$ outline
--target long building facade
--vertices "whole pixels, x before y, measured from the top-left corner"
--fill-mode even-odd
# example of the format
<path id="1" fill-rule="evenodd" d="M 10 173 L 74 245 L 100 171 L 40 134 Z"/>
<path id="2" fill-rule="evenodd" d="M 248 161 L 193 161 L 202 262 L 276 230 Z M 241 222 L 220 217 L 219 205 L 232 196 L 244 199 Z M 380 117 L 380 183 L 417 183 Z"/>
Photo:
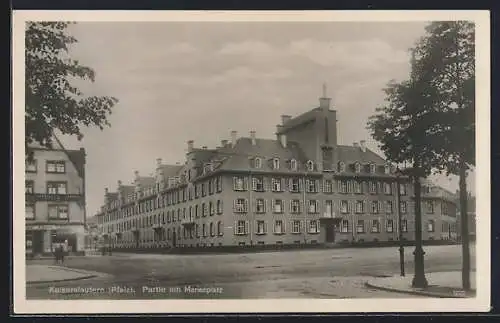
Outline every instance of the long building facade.
<path id="1" fill-rule="evenodd" d="M 349 146 L 337 144 L 337 112 L 330 107 L 330 98 L 322 97 L 318 107 L 295 117 L 283 115 L 274 139 L 259 139 L 252 130 L 247 137 L 240 137 L 232 130 L 230 140 L 222 140 L 220 146 L 212 149 L 206 147 L 196 148 L 193 141 L 188 141 L 185 163 L 177 165 L 166 165 L 158 158 L 154 176 L 145 177 L 136 172 L 132 183 L 128 186 L 119 181 L 115 193 L 105 189 L 104 204 L 96 216 L 100 233 L 112 248 L 248 246 L 252 245 L 319 244 L 388 241 L 398 240 L 400 226 L 403 239 L 414 240 L 414 225 L 412 187 L 404 177 L 397 177 L 395 168 L 378 155 L 367 148 L 364 141 Z M 447 240 L 452 238 L 451 231 L 455 222 L 453 202 L 433 194 L 441 189 L 429 184 L 423 202 L 432 205 L 432 212 L 424 213 L 424 240 Z M 402 222 L 398 221 L 398 205 L 401 212 Z"/>
<path id="2" fill-rule="evenodd" d="M 26 160 L 25 173 L 25 230 L 26 254 L 43 254 L 53 252 L 55 244 L 64 244 L 68 251 L 74 253 L 83 252 L 85 245 L 84 239 L 85 213 L 85 150 L 82 148 L 78 150 L 66 150 L 56 138 L 55 149 L 47 149 L 40 146 L 33 146 L 29 148 L 33 151 L 33 160 Z"/>

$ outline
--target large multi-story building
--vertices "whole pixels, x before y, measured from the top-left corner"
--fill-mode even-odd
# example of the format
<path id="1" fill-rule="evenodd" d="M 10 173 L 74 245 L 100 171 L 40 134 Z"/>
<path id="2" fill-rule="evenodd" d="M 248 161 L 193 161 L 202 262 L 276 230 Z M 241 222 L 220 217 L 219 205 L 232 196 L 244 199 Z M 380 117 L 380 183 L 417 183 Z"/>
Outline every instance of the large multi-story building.
<path id="1" fill-rule="evenodd" d="M 284 115 L 276 130 L 276 139 L 260 139 L 253 130 L 248 137 L 238 137 L 237 132 L 232 130 L 230 140 L 222 140 L 220 146 L 213 149 L 205 147 L 195 148 L 193 141 L 188 141 L 185 163 L 165 166 L 159 158 L 154 176 L 144 177 L 135 172 L 135 179 L 131 185 L 125 185 L 119 180 L 116 193 L 105 189 L 105 201 L 97 215 L 99 228 L 109 244 L 116 248 L 135 248 L 177 246 L 184 247 L 301 244 L 389 241 L 398 239 L 398 195 L 400 195 L 401 226 L 404 239 L 414 240 L 414 217 L 410 205 L 412 201 L 412 188 L 407 178 L 396 178 L 394 167 L 386 163 L 384 159 L 366 147 L 365 140 L 348 147 L 337 143 L 337 112 L 330 107 L 330 98 L 322 97 L 318 107 L 295 117 Z M 442 223 L 454 223 L 454 217 L 440 217 L 437 213 L 428 213 L 424 220 L 429 222 L 424 239 L 443 239 L 447 226 Z"/>
<path id="2" fill-rule="evenodd" d="M 26 162 L 25 175 L 25 221 L 26 249 L 27 253 L 40 254 L 52 252 L 54 243 L 67 244 L 69 252 L 81 252 L 84 248 L 85 202 L 85 150 L 82 148 L 78 150 L 66 150 L 59 140 L 55 138 L 54 149 L 48 149 L 34 145 L 29 148 L 33 151 L 33 159 Z"/>

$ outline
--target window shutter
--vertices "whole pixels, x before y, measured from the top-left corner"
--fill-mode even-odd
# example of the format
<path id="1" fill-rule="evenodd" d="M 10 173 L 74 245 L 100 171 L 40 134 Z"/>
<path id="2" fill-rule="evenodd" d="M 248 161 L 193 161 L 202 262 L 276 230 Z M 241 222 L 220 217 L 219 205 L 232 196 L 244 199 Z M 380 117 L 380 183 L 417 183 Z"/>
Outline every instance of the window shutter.
<path id="1" fill-rule="evenodd" d="M 304 210 L 304 201 L 302 200 L 300 200 L 299 205 L 299 213 L 303 212 Z"/>
<path id="2" fill-rule="evenodd" d="M 268 203 L 267 199 L 264 199 L 264 213 L 267 212 L 268 212 Z"/>
<path id="3" fill-rule="evenodd" d="M 284 191 L 286 191 L 286 180 L 285 178 L 281 178 L 281 189 L 282 193 Z"/>
<path id="4" fill-rule="evenodd" d="M 327 180 L 323 179 L 320 184 L 320 190 L 321 192 L 326 193 L 327 191 L 327 186 L 326 181 Z"/>
<path id="5" fill-rule="evenodd" d="M 249 232 L 249 221 L 245 221 L 245 234 L 248 234 Z"/>
<path id="6" fill-rule="evenodd" d="M 371 221 L 365 221 L 364 224 L 364 229 L 365 229 L 364 231 L 368 233 L 369 231 L 370 233 L 370 224 L 369 222 Z"/>
<path id="7" fill-rule="evenodd" d="M 276 233 L 276 220 L 274 220 L 273 225 L 273 233 Z"/>
<path id="8" fill-rule="evenodd" d="M 238 221 L 236 221 L 234 222 L 234 226 L 233 230 L 234 228 L 234 233 L 235 235 L 238 234 Z M 199 236 L 199 230 L 197 230 L 197 236 Z M 199 228 L 200 227 L 196 228 L 199 229 Z"/>
<path id="9" fill-rule="evenodd" d="M 320 208 L 319 201 L 317 200 L 315 200 L 315 203 L 316 213 L 320 213 Z"/>
<path id="10" fill-rule="evenodd" d="M 258 222 L 256 219 L 254 222 L 253 232 L 256 233 L 260 232 L 259 231 L 258 228 L 259 230 L 258 226 Z"/>
<path id="11" fill-rule="evenodd" d="M 379 213 L 382 213 L 383 211 L 383 205 L 382 201 L 378 201 L 378 209 Z"/>
<path id="12" fill-rule="evenodd" d="M 303 192 L 305 183 L 304 184 L 304 180 L 302 178 L 300 179 L 299 180 L 299 192 Z"/>
<path id="13" fill-rule="evenodd" d="M 348 201 L 348 213 L 355 213 L 355 209 L 353 201 Z"/>
<path id="14" fill-rule="evenodd" d="M 246 212 L 250 211 L 248 210 L 249 208 L 249 200 L 247 199 L 245 199 L 244 211 Z"/>
<path id="15" fill-rule="evenodd" d="M 347 224 L 347 231 L 349 232 L 353 232 L 354 221 L 352 221 L 346 220 L 348 221 Z"/>
<path id="16" fill-rule="evenodd" d="M 257 189 L 257 180 L 256 178 L 252 178 L 252 190 L 256 191 Z"/>
<path id="17" fill-rule="evenodd" d="M 267 225 L 267 221 L 264 221 L 264 229 L 263 227 L 264 233 L 267 233 L 268 230 Z"/>
<path id="18" fill-rule="evenodd" d="M 338 180 L 337 183 L 338 188 L 338 192 L 342 192 L 342 180 Z"/>
<path id="19" fill-rule="evenodd" d="M 236 190 L 237 177 L 233 177 L 233 190 Z"/>
<path id="20" fill-rule="evenodd" d="M 236 198 L 233 202 L 233 210 L 235 213 L 237 209 L 236 204 L 237 206 L 237 200 Z M 203 212 L 203 206 L 202 208 L 202 214 Z"/>
<path id="21" fill-rule="evenodd" d="M 287 232 L 286 229 L 286 221 L 283 220 L 282 223 L 282 227 L 283 225 L 282 229 L 282 233 L 286 233 Z"/>
<path id="22" fill-rule="evenodd" d="M 248 181 L 249 183 L 249 181 L 248 177 L 244 177 L 244 190 L 248 190 L 249 185 Z"/>
<path id="23" fill-rule="evenodd" d="M 316 232 L 318 232 L 319 233 L 321 229 L 320 222 L 321 221 L 316 220 Z"/>
<path id="24" fill-rule="evenodd" d="M 319 192 L 320 190 L 320 180 L 315 180 L 315 192 Z"/>
<path id="25" fill-rule="evenodd" d="M 294 200 L 290 200 L 289 203 L 289 212 L 292 213 L 292 201 Z"/>
<path id="26" fill-rule="evenodd" d="M 292 191 L 293 185 L 293 183 L 292 178 L 289 178 L 288 181 L 288 190 L 291 191 Z"/>

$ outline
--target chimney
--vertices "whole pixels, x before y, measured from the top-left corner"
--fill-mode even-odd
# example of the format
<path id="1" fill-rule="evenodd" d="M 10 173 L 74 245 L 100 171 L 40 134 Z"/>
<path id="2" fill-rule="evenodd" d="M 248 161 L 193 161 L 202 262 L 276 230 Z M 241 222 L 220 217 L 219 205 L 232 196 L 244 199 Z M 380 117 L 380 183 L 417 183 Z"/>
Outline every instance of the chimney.
<path id="1" fill-rule="evenodd" d="M 359 147 L 359 146 L 358 142 L 353 142 L 353 147 Z"/>
<path id="2" fill-rule="evenodd" d="M 138 179 L 139 177 L 139 171 L 135 170 L 137 171 L 134 171 L 135 178 Z"/>
<path id="3" fill-rule="evenodd" d="M 206 150 L 207 148 L 207 146 L 202 146 L 202 149 Z"/>
<path id="4" fill-rule="evenodd" d="M 282 126 L 283 125 L 284 125 L 291 120 L 292 117 L 289 115 L 281 115 Z"/>
<path id="5" fill-rule="evenodd" d="M 122 181 L 120 180 L 117 181 L 118 187 L 121 187 L 122 185 Z"/>
<path id="6" fill-rule="evenodd" d="M 254 145 L 255 147 L 256 143 L 256 131 L 250 131 L 250 135 L 252 143 L 252 145 Z"/>
<path id="7" fill-rule="evenodd" d="M 162 158 L 158 158 L 156 159 L 157 165 L 157 166 L 161 166 L 162 160 Z"/>
<path id="8" fill-rule="evenodd" d="M 105 188 L 104 191 L 105 191 L 105 195 L 107 195 L 109 192 L 108 188 Z"/>
<path id="9" fill-rule="evenodd" d="M 221 140 L 221 146 L 224 147 L 227 145 L 228 141 L 229 140 Z"/>
<path id="10" fill-rule="evenodd" d="M 287 146 L 287 138 L 286 134 L 283 134 L 283 133 L 279 135 L 280 137 L 281 144 L 285 149 Z"/>
<path id="11" fill-rule="evenodd" d="M 326 83 L 324 83 L 323 86 L 323 92 L 322 96 L 319 100 L 320 104 L 320 108 L 325 110 L 329 110 L 331 102 L 331 98 L 327 97 Z"/>
<path id="12" fill-rule="evenodd" d="M 365 140 L 361 140 L 360 143 L 360 147 L 363 152 L 366 152 L 366 148 L 365 144 L 366 142 Z"/>
<path id="13" fill-rule="evenodd" d="M 236 144 L 237 136 L 237 131 L 233 131 L 235 130 L 231 131 L 231 142 L 233 148 Z"/>
<path id="14" fill-rule="evenodd" d="M 287 144 L 287 141 L 286 134 L 283 133 L 283 130 L 284 126 L 282 125 L 277 125 L 276 127 L 277 131 L 276 129 L 277 140 L 280 141 L 281 145 L 286 148 Z"/>
<path id="15" fill-rule="evenodd" d="M 188 148 L 188 152 L 191 152 L 192 151 L 194 146 L 194 141 L 192 140 L 188 140 L 190 141 L 187 141 Z"/>

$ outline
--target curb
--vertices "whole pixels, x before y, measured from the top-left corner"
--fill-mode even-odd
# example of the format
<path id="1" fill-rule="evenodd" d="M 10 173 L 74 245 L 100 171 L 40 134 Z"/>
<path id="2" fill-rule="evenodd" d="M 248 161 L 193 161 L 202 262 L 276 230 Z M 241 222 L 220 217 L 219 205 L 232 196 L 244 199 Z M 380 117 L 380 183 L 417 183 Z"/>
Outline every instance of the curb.
<path id="1" fill-rule="evenodd" d="M 56 280 L 52 280 L 30 281 L 26 281 L 26 285 L 34 285 L 39 284 L 56 283 L 63 282 L 76 281 L 88 279 L 107 275 L 105 274 L 100 274 L 88 271 L 80 270 L 66 267 L 56 266 L 48 266 L 48 268 L 59 270 L 60 270 L 75 272 L 83 275 L 82 276 L 73 278 L 60 279 Z"/>
<path id="2" fill-rule="evenodd" d="M 424 291 L 414 290 L 401 289 L 390 287 L 382 286 L 367 282 L 365 282 L 365 286 L 367 287 L 385 291 L 392 292 L 408 294 L 413 295 L 425 296 L 443 298 L 469 298 L 465 296 L 458 296 L 440 293 Z"/>
<path id="3" fill-rule="evenodd" d="M 85 279 L 94 278 L 98 276 L 96 275 L 86 275 L 88 276 L 83 276 L 75 278 L 62 279 L 58 280 L 53 280 L 35 281 L 27 281 L 26 284 L 27 285 L 46 284 L 49 283 L 55 283 L 73 281 L 83 280 Z"/>

